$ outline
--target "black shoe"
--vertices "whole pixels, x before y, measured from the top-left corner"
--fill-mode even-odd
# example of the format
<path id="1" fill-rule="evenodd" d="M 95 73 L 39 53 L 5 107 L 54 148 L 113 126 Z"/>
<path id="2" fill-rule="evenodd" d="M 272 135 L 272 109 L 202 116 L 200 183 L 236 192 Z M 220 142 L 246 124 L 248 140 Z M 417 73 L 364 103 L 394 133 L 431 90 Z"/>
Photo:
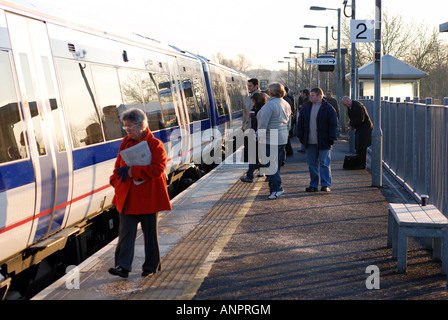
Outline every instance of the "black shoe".
<path id="1" fill-rule="evenodd" d="M 321 190 L 322 191 L 326 192 L 330 192 L 330 187 L 322 187 Z"/>
<path id="2" fill-rule="evenodd" d="M 155 273 L 156 272 L 148 271 L 143 271 L 141 275 L 142 277 L 153 276 Z"/>
<path id="3" fill-rule="evenodd" d="M 155 275 L 156 271 L 147 271 L 143 270 L 141 276 L 144 277 L 151 276 Z M 161 270 L 161 266 L 160 264 L 157 268 L 157 271 L 160 271 Z"/>
<path id="4" fill-rule="evenodd" d="M 119 266 L 115 267 L 117 268 L 110 268 L 108 271 L 110 274 L 122 277 L 123 278 L 128 278 L 129 271 Z"/>
<path id="5" fill-rule="evenodd" d="M 242 182 L 251 183 L 253 182 L 253 179 L 251 179 L 246 176 L 245 177 L 241 177 L 240 179 Z"/>
<path id="6" fill-rule="evenodd" d="M 316 192 L 319 190 L 317 188 L 313 187 L 309 186 L 311 187 L 308 187 L 304 190 L 307 192 Z"/>

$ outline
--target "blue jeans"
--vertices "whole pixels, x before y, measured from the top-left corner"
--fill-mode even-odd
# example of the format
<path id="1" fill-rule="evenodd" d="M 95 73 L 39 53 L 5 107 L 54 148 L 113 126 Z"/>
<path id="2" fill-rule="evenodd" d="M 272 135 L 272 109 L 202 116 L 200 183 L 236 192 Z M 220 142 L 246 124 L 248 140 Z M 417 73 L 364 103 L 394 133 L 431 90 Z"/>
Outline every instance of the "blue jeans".
<path id="1" fill-rule="evenodd" d="M 277 156 L 274 164 L 277 165 L 277 169 L 275 173 L 271 175 L 268 175 L 269 179 L 269 183 L 270 193 L 271 193 L 279 191 L 283 191 L 282 187 L 281 186 L 282 181 L 280 175 L 280 170 L 283 159 L 284 161 L 285 155 L 285 146 L 287 145 L 266 145 L 266 153 L 267 157 L 270 157 L 271 147 L 273 152 L 277 152 Z M 269 168 L 270 163 L 266 164 Z"/>
<path id="2" fill-rule="evenodd" d="M 306 159 L 309 167 L 310 175 L 310 187 L 318 188 L 319 184 L 319 174 L 320 172 L 321 187 L 331 187 L 331 150 L 319 150 L 317 144 L 309 144 L 306 153 Z"/>

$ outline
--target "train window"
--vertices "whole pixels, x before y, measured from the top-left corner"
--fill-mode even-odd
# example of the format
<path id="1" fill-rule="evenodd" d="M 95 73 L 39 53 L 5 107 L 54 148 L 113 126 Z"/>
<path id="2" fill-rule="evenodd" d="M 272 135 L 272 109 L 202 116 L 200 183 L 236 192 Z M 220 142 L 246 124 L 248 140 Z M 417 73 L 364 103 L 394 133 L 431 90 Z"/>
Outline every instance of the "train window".
<path id="1" fill-rule="evenodd" d="M 103 134 L 99 118 L 100 119 L 93 93 L 93 83 L 89 64 L 58 60 L 57 64 L 60 77 L 61 87 L 65 105 L 66 105 L 70 122 L 70 128 L 74 148 L 77 148 L 97 143 L 104 141 Z"/>
<path id="2" fill-rule="evenodd" d="M 101 119 L 104 131 L 105 137 L 107 141 L 124 137 L 126 134 L 122 128 L 119 112 L 120 105 L 122 105 L 121 93 L 116 68 L 97 66 L 93 66 L 91 67 L 95 88 L 97 106 L 101 113 Z"/>
<path id="3" fill-rule="evenodd" d="M 193 90 L 195 98 L 199 111 L 201 120 L 208 119 L 209 117 L 207 109 L 204 86 L 200 78 L 193 78 Z"/>
<path id="4" fill-rule="evenodd" d="M 62 152 L 66 150 L 65 140 L 62 132 L 63 129 L 61 123 L 63 123 L 61 119 L 63 119 L 60 108 L 58 108 L 54 87 L 54 83 L 51 74 L 50 65 L 48 57 L 42 56 L 41 58 L 47 86 L 50 107 L 53 123 L 55 127 L 55 132 L 57 141 L 56 141 L 59 152 Z"/>
<path id="5" fill-rule="evenodd" d="M 208 114 L 206 108 L 204 89 L 199 79 L 195 78 L 188 78 L 182 77 L 182 84 L 187 106 L 189 114 L 190 120 L 193 121 L 203 120 L 208 118 Z"/>
<path id="6" fill-rule="evenodd" d="M 158 86 L 159 93 L 161 104 L 161 109 L 162 121 L 165 127 L 169 128 L 178 126 L 179 125 L 177 117 L 175 111 L 173 96 L 173 89 L 169 75 L 163 74 L 153 74 L 154 79 Z"/>
<path id="7" fill-rule="evenodd" d="M 228 82 L 227 87 L 227 89 L 231 103 L 231 107 L 232 113 L 242 111 L 243 107 L 243 98 L 241 94 L 241 91 L 238 85 L 234 84 L 229 84 Z"/>
<path id="8" fill-rule="evenodd" d="M 145 72 L 126 70 L 119 70 L 119 76 L 124 104 L 124 109 L 134 108 L 138 108 L 146 112 L 149 127 L 151 131 L 156 131 L 164 127 L 164 124 L 162 120 L 160 99 L 159 98 L 155 81 L 149 74 Z"/>
<path id="9" fill-rule="evenodd" d="M 4 51 L 0 51 L 0 126 L 0 163 L 3 163 L 20 159 L 27 157 L 27 151 L 24 138 L 21 141 L 21 137 L 24 137 L 24 127 L 19 111 L 17 97 L 14 84 L 10 62 L 9 53 Z"/>
<path id="10" fill-rule="evenodd" d="M 224 87 L 223 87 L 221 82 L 217 81 L 213 81 L 212 85 L 213 89 L 213 93 L 216 104 L 217 109 L 220 116 L 229 114 L 228 107 L 226 102 L 225 97 Z"/>
<path id="11" fill-rule="evenodd" d="M 39 156 L 46 155 L 46 149 L 44 144 L 43 137 L 41 121 L 35 95 L 33 82 L 32 81 L 31 71 L 29 62 L 28 55 L 24 53 L 19 53 L 20 61 L 24 77 L 26 97 L 27 97 L 31 115 L 34 130 L 34 134 Z"/>
<path id="12" fill-rule="evenodd" d="M 148 124 L 151 130 L 154 131 L 162 129 L 166 127 L 166 123 L 163 114 L 161 110 L 161 100 L 159 96 L 157 87 L 157 83 L 152 73 L 143 73 L 143 84 L 142 88 L 143 92 L 143 98 L 145 109 L 147 116 L 148 120 Z"/>

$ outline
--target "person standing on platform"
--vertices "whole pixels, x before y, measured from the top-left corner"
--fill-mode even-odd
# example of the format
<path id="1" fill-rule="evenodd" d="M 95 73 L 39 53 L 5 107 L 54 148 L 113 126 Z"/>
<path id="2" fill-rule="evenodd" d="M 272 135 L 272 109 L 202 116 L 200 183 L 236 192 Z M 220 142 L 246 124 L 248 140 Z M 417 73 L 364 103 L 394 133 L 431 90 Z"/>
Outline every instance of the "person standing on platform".
<path id="1" fill-rule="evenodd" d="M 299 105 L 297 110 L 299 115 L 295 118 L 297 122 L 301 111 L 306 104 L 310 102 L 310 98 L 309 97 L 310 93 L 309 89 L 305 89 L 301 91 L 301 95 L 299 99 Z M 306 152 L 305 145 L 301 143 L 301 145 L 298 151 L 299 152 Z M 296 122 L 296 132 L 297 130 L 298 125 Z"/>
<path id="2" fill-rule="evenodd" d="M 326 95 L 325 100 L 331 105 L 332 105 L 335 110 L 337 114 L 337 117 L 339 120 L 340 116 L 340 112 L 338 103 L 336 99 L 332 97 L 333 93 L 331 90 L 328 90 Z"/>
<path id="3" fill-rule="evenodd" d="M 351 127 L 355 129 L 355 146 L 356 152 L 359 158 L 360 169 L 365 169 L 367 160 L 367 149 L 371 144 L 371 136 L 373 128 L 373 125 L 367 110 L 365 106 L 360 102 L 356 100 L 353 100 L 346 96 L 344 96 L 341 101 L 343 105 L 347 108 L 349 120 L 346 125 Z"/>
<path id="4" fill-rule="evenodd" d="M 283 98 L 286 102 L 287 101 L 291 108 L 291 127 L 293 122 L 295 119 L 294 115 L 295 113 L 295 105 L 293 96 L 290 95 L 290 91 L 288 87 L 284 87 L 285 89 L 286 94 L 285 95 Z M 287 144 L 285 148 L 286 157 L 293 156 L 293 151 L 290 140 L 290 136 L 288 136 L 288 140 Z M 283 159 L 282 163 L 283 165 L 285 161 Z M 290 127 L 290 131 L 291 131 L 292 127 L 291 129 Z"/>
<path id="5" fill-rule="evenodd" d="M 248 86 L 249 95 L 245 97 L 244 104 L 242 120 L 242 128 L 243 132 L 251 128 L 250 115 L 253 105 L 252 98 L 254 94 L 261 92 L 259 88 L 259 82 L 257 78 L 253 78 L 248 80 L 247 86 Z M 244 153 L 243 151 L 244 162 L 248 162 L 248 137 L 246 133 L 244 136 Z M 266 94 L 266 99 L 269 98 Z"/>
<path id="6" fill-rule="evenodd" d="M 110 274 L 126 278 L 131 271 L 138 223 L 141 223 L 144 237 L 145 259 L 142 268 L 142 276 L 151 276 L 161 269 L 161 264 L 158 240 L 158 212 L 172 209 L 168 193 L 165 172 L 167 157 L 163 142 L 154 137 L 148 126 L 146 114 L 141 109 L 130 109 L 122 114 L 123 128 L 127 133 L 120 146 L 113 173 L 110 178 L 110 184 L 115 188 L 115 194 L 112 202 L 119 213 L 119 230 L 118 241 L 115 253 L 115 268 L 108 269 Z M 128 166 L 121 156 L 121 152 L 140 143 L 146 143 L 152 156 L 147 165 L 138 165 Z"/>
<path id="7" fill-rule="evenodd" d="M 257 117 L 258 123 L 258 136 L 260 143 L 260 148 L 265 148 L 264 155 L 271 160 L 267 167 L 268 173 L 270 193 L 269 200 L 275 199 L 284 193 L 281 183 L 280 170 L 282 161 L 285 155 L 285 147 L 287 143 L 289 133 L 291 113 L 291 109 L 289 104 L 283 98 L 286 93 L 282 84 L 278 83 L 271 83 L 269 86 L 270 98 L 258 113 Z M 264 165 L 264 159 L 261 159 Z"/>
<path id="8" fill-rule="evenodd" d="M 310 185 L 306 188 L 306 192 L 314 192 L 318 191 L 319 179 L 320 172 L 321 191 L 329 192 L 331 185 L 331 150 L 335 140 L 337 140 L 337 116 L 333 107 L 323 99 L 323 92 L 321 88 L 313 88 L 310 93 L 310 102 L 303 107 L 300 113 L 298 123 L 298 136 L 301 142 L 305 146 L 306 152 L 306 157 L 310 173 Z"/>
<path id="9" fill-rule="evenodd" d="M 252 97 L 255 93 L 259 93 L 260 92 L 258 79 L 254 78 L 248 80 L 248 86 L 249 96 L 245 97 L 243 113 L 243 120 L 242 118 L 243 125 L 242 130 L 243 128 L 243 132 L 250 128 L 250 113 L 252 109 L 253 105 Z"/>
<path id="10" fill-rule="evenodd" d="M 266 104 L 267 100 L 265 94 L 258 92 L 252 96 L 253 103 L 253 107 L 250 114 L 250 123 L 252 131 L 248 136 L 248 143 L 253 144 L 251 148 L 245 148 L 244 152 L 249 152 L 249 150 L 255 151 L 254 154 L 247 154 L 246 156 L 249 162 L 249 166 L 245 176 L 239 179 L 244 182 L 252 183 L 254 178 L 254 172 L 257 167 L 259 167 L 258 150 L 258 144 L 256 136 L 256 132 L 258 128 L 257 115 L 261 108 Z"/>

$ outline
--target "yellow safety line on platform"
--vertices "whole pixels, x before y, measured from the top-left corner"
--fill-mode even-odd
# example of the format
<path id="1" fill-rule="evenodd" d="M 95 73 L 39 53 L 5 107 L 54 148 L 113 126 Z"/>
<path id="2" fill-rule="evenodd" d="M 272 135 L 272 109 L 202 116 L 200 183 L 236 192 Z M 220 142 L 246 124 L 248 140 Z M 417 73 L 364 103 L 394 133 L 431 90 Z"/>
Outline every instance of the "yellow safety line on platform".
<path id="1" fill-rule="evenodd" d="M 263 182 L 259 179 L 250 193 L 245 202 L 234 217 L 225 230 L 224 230 L 205 260 L 194 277 L 190 282 L 179 300 L 191 300 L 196 294 L 205 279 L 208 275 L 215 261 L 220 255 L 234 233 L 236 229 L 249 211 L 252 204 L 261 189 Z"/>

